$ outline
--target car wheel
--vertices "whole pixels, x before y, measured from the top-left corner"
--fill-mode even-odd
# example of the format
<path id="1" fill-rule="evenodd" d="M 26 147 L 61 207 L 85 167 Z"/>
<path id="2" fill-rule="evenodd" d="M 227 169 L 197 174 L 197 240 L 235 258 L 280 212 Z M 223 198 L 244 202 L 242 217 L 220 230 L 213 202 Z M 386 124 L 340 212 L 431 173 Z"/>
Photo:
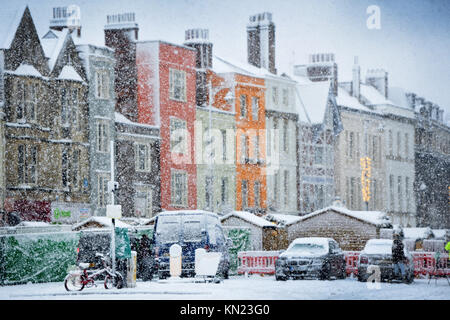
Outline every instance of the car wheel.
<path id="1" fill-rule="evenodd" d="M 276 281 L 286 281 L 287 279 L 287 277 L 285 276 L 280 276 L 276 274 L 275 277 Z"/>
<path id="2" fill-rule="evenodd" d="M 223 279 L 229 279 L 229 267 L 225 268 L 224 269 L 222 275 Z"/>
<path id="3" fill-rule="evenodd" d="M 412 272 L 413 273 L 408 273 L 406 280 L 407 285 L 408 284 L 411 284 L 414 280 L 414 273 Z"/>
<path id="4" fill-rule="evenodd" d="M 326 262 L 323 266 L 321 271 L 320 274 L 319 279 L 322 280 L 330 280 L 331 268 L 331 266 L 329 262 Z"/>
<path id="5" fill-rule="evenodd" d="M 341 268 L 341 271 L 338 277 L 338 279 L 345 279 L 347 275 L 346 274 L 345 266 Z"/>

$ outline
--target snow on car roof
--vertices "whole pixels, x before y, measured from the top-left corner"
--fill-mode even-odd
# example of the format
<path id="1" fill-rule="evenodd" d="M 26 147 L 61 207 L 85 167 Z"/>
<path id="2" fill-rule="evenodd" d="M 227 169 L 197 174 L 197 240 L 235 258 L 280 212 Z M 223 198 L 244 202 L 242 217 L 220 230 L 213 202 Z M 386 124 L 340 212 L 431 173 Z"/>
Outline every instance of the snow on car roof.
<path id="1" fill-rule="evenodd" d="M 391 254 L 392 252 L 392 248 L 393 240 L 389 239 L 369 239 L 366 244 L 361 253 L 368 254 Z"/>
<path id="2" fill-rule="evenodd" d="M 392 239 L 369 239 L 366 244 L 366 245 L 368 244 L 381 245 L 385 244 L 386 245 L 392 245 L 393 241 Z"/>
<path id="3" fill-rule="evenodd" d="M 433 231 L 428 227 L 424 227 L 422 228 L 402 228 L 404 236 L 404 238 L 417 240 L 418 239 L 428 239 L 428 238 L 433 236 Z"/>
<path id="4" fill-rule="evenodd" d="M 201 210 L 172 210 L 168 211 L 163 211 L 157 214 L 160 215 L 172 215 L 189 214 L 206 214 L 213 215 L 217 216 L 217 214 L 213 212 Z"/>
<path id="5" fill-rule="evenodd" d="M 291 244 L 309 243 L 314 244 L 323 245 L 328 246 L 328 242 L 334 239 L 329 238 L 315 237 L 314 237 L 307 237 L 303 238 L 297 238 L 294 240 L 293 240 Z"/>

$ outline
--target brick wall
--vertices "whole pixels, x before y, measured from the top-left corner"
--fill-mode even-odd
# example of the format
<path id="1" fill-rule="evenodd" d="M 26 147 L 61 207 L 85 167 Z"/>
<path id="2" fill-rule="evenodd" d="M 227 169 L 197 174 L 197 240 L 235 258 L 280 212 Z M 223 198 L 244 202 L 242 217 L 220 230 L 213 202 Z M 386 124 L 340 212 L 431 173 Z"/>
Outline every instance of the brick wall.
<path id="1" fill-rule="evenodd" d="M 289 244 L 296 238 L 303 237 L 327 237 L 335 239 L 343 250 L 362 250 L 367 240 L 373 238 L 378 238 L 378 231 L 376 226 L 332 211 L 327 211 L 327 212 L 320 214 L 294 224 L 288 226 L 287 228 Z"/>

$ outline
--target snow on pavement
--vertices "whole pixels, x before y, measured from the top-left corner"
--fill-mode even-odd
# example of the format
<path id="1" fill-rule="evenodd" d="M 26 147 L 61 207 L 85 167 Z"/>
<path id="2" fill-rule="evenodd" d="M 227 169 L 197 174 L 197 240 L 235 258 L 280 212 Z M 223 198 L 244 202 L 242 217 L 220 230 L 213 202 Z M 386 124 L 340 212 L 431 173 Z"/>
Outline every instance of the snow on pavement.
<path id="1" fill-rule="evenodd" d="M 306 299 L 323 300 L 333 299 L 342 300 L 362 300 L 366 299 L 375 300 L 400 300 L 404 299 L 411 300 L 450 300 L 450 286 L 445 279 L 439 279 L 436 284 L 434 279 L 428 284 L 428 279 L 416 279 L 413 284 L 391 283 L 380 283 L 379 289 L 373 288 L 368 288 L 368 284 L 359 282 L 354 279 L 324 281 L 316 280 L 290 280 L 283 282 L 276 281 L 272 275 L 263 277 L 256 275 L 247 278 L 236 276 L 217 284 L 213 283 L 169 282 L 161 283 L 157 281 L 144 282 L 138 281 L 135 288 L 105 290 L 100 282 L 97 287 L 87 288 L 80 292 L 67 292 L 62 282 L 56 283 L 31 284 L 0 287 L 0 300 L 7 300 L 112 300 L 302 300 Z"/>

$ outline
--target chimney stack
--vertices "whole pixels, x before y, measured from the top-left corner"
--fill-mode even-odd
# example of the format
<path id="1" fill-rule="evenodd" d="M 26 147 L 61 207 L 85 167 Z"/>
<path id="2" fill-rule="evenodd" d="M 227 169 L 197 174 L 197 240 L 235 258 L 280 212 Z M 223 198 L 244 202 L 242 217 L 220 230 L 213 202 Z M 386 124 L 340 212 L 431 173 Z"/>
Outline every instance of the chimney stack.
<path id="1" fill-rule="evenodd" d="M 264 68 L 276 75 L 275 60 L 275 25 L 272 21 L 272 14 L 268 12 L 257 14 L 249 17 L 249 22 L 247 25 L 248 61 L 250 64 L 260 68 Z"/>
<path id="2" fill-rule="evenodd" d="M 138 25 L 135 21 L 135 13 L 123 13 L 121 14 L 117 14 L 107 15 L 107 23 L 104 28 L 106 37 L 111 33 L 120 33 L 128 37 L 130 41 L 138 41 L 138 29 L 139 31 Z"/>
<path id="3" fill-rule="evenodd" d="M 204 106 L 208 104 L 208 99 L 207 74 L 207 70 L 212 68 L 213 49 L 213 45 L 209 39 L 209 29 L 198 29 L 189 29 L 185 31 L 185 40 L 184 45 L 188 46 L 195 49 L 197 53 L 196 56 L 196 102 L 197 106 Z"/>
<path id="4" fill-rule="evenodd" d="M 383 69 L 369 69 L 366 74 L 366 84 L 372 85 L 374 87 L 387 99 L 388 99 L 388 72 L 387 72 Z"/>
<path id="5" fill-rule="evenodd" d="M 358 99 L 359 101 L 360 97 L 360 67 L 358 63 L 358 58 L 356 55 L 354 58 L 354 64 L 352 70 L 352 96 Z"/>
<path id="6" fill-rule="evenodd" d="M 408 106 L 413 110 L 415 110 L 416 106 L 416 94 L 414 93 L 406 93 L 406 97 L 408 102 Z"/>
<path id="7" fill-rule="evenodd" d="M 196 63 L 196 69 L 203 69 L 212 68 L 212 49 L 213 45 L 209 39 L 209 29 L 189 29 L 185 31 L 185 40 L 184 45 L 191 47 L 197 50 Z"/>
<path id="8" fill-rule="evenodd" d="M 76 36 L 81 38 L 81 14 L 80 7 L 76 5 L 72 5 L 64 7 L 53 7 L 53 17 L 50 21 L 50 29 L 60 31 L 66 28 L 72 33 L 76 30 Z"/>
<path id="9" fill-rule="evenodd" d="M 338 81 L 338 73 L 337 64 L 335 61 L 335 55 L 332 53 L 316 53 L 312 54 L 309 54 L 309 63 L 305 65 L 298 65 L 294 66 L 294 75 L 305 76 L 314 82 L 329 81 L 334 95 L 337 96 L 338 92 Z"/>

